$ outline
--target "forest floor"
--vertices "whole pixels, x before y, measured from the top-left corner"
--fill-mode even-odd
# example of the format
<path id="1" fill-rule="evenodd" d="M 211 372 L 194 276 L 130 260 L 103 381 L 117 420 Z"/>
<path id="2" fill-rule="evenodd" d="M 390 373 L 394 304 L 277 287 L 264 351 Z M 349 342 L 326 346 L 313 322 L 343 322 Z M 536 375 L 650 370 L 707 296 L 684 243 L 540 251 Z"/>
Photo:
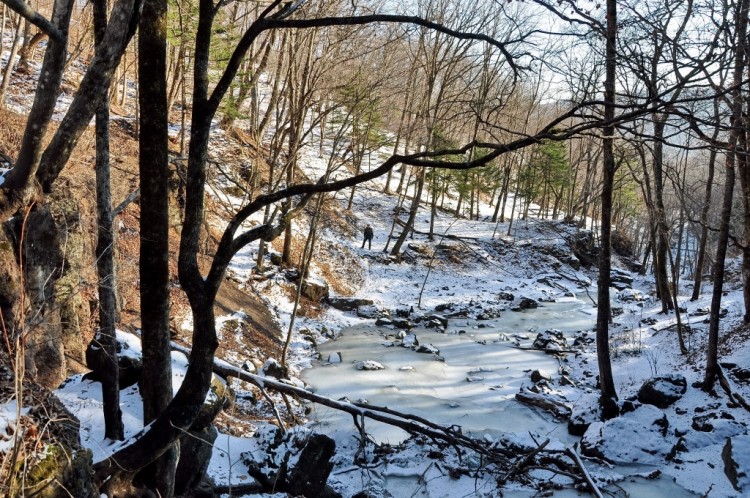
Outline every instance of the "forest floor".
<path id="1" fill-rule="evenodd" d="M 351 210 L 345 210 L 349 191 L 327 197 L 311 279 L 328 285 L 330 295 L 372 300 L 370 309 L 343 311 L 304 298 L 291 328 L 295 286 L 292 273 L 266 259 L 265 271 L 256 272 L 257 245 L 237 254 L 216 304 L 221 359 L 262 374 L 270 359 L 278 359 L 290 328 L 289 384 L 325 393 L 328 386 L 306 384 L 312 372 L 328 369 L 353 386 L 360 375 L 383 390 L 398 390 L 400 366 L 386 364 L 382 374 L 359 370 L 348 356 L 339 364 L 320 352 L 362 329 L 377 339 L 371 356 L 395 350 L 411 333 L 393 323 L 375 327 L 375 316 L 394 318 L 400 312 L 412 319 L 431 314 L 456 312 L 438 338 L 436 330 L 415 326 L 422 343 L 465 335 L 463 354 L 419 354 L 405 347 L 414 371 L 474 360 L 479 374 L 463 370 L 461 383 L 451 385 L 451 391 L 473 396 L 472 401 L 440 399 L 426 411 L 449 420 L 462 409 L 487 409 L 498 422 L 471 433 L 489 447 L 514 449 L 519 456 L 530 453 L 549 437 L 547 463 L 539 461 L 499 489 L 498 480 L 508 470 L 476 455 L 418 437 L 388 444 L 360 446 L 359 433 L 352 427 L 321 425 L 321 412 L 303 400 L 275 398 L 281 421 L 251 384 L 231 380 L 235 403 L 216 422 L 221 434 L 215 443 L 209 474 L 228 496 L 241 496 L 230 489 L 252 483 L 251 464 L 292 464 L 311 433 L 319 429 L 336 438 L 337 450 L 329 485 L 347 497 L 364 490 L 370 496 L 577 496 L 587 486 L 556 465 L 551 456 L 572 448 L 581 453 L 595 483 L 613 496 L 748 496 L 749 454 L 735 458 L 735 484 L 724 453 L 729 440 L 741 449 L 750 431 L 750 416 L 718 387 L 708 394 L 694 386 L 702 379 L 707 339 L 706 313 L 712 287 L 707 282 L 698 301 L 689 301 L 691 286 L 685 277 L 679 298 L 689 354 L 678 354 L 675 313 L 661 314 L 652 278 L 628 271 L 625 259 L 614 262 L 632 282 L 611 295 L 616 314 L 610 335 L 615 382 L 624 409 L 621 417 L 605 423 L 598 421 L 595 346 L 591 343 L 592 297 L 596 295 L 594 267 L 579 266 L 569 242 L 578 235 L 576 227 L 549 219 L 518 220 L 510 202 L 505 214 L 515 221 L 496 224 L 488 220 L 494 208 L 483 201 L 478 220 L 458 219 L 448 212 L 457 199 L 448 199 L 437 217 L 434 239 L 428 239 L 429 210 L 423 207 L 399 262 L 384 252 L 399 196 L 383 194 L 382 178 L 357 188 Z M 750 330 L 741 322 L 744 314 L 739 261 L 731 260 L 722 305 L 721 360 L 735 391 L 750 399 Z M 138 351 L 137 260 L 139 206 L 133 202 L 122 215 L 118 233 L 123 293 L 123 341 Z M 99 388 L 78 373 L 55 393 L 81 421 L 81 440 L 98 461 L 119 446 L 104 440 Z M 114 125 L 115 201 L 126 197 L 137 185 L 137 144 L 130 121 L 122 119 Z M 93 156 L 92 137 L 87 134 L 61 179 L 83 203 L 92 198 Z M 681 374 L 686 392 L 664 409 L 638 401 L 638 392 L 649 377 Z M 546 329 L 561 329 L 572 353 L 531 361 L 526 355 L 496 360 L 491 351 L 521 353 Z M 583 438 L 567 435 L 567 424 L 546 411 L 516 403 L 515 393 L 531 390 L 568 408 L 573 418 L 590 424 Z M 217 236 L 224 222 L 221 213 L 244 202 L 230 193 L 224 179 L 217 177 L 212 185 L 210 211 L 214 216 L 206 228 L 205 239 Z M 184 295 L 178 290 L 173 250 L 173 329 L 177 343 L 189 344 L 191 325 Z M 3 122 L 0 151 L 11 156 L 18 144 L 23 117 L 11 111 L 0 111 Z M 122 391 L 127 436 L 141 429 L 140 399 L 136 387 Z M 314 180 L 324 171 L 329 159 L 308 145 L 301 156 L 301 173 Z M 242 145 L 217 130 L 211 150 L 212 159 L 240 158 Z M 313 213 L 305 213 L 294 225 L 293 259 L 298 262 Z M 21 81 L 8 103 L 21 114 L 29 107 L 28 94 Z M 550 360 L 557 366 L 542 383 L 530 379 L 533 364 Z M 362 228 L 369 223 L 374 229 L 373 250 L 360 248 Z M 188 360 L 174 352 L 175 387 L 179 386 Z M 281 424 L 290 426 L 290 435 L 277 450 L 269 450 Z M 391 408 L 411 413 L 423 390 Z M 540 304 L 538 310 L 512 311 L 523 297 Z M 532 428 L 505 431 L 509 418 L 534 424 Z M 177 248 L 179 213 L 175 213 L 171 247 Z M 505 380 L 498 381 L 493 370 L 514 368 Z M 566 302 L 574 309 L 543 314 Z M 406 170 L 395 171 L 392 190 Z M 485 356 L 496 364 L 481 371 Z M 92 294 L 94 278 L 80 292 Z M 481 343 L 484 331 L 494 334 L 494 339 Z M 292 427 L 292 419 L 306 419 L 306 423 Z M 433 377 L 433 383 L 450 382 L 446 377 Z M 209 242 L 202 263 L 211 257 Z M 359 399 L 354 390 L 346 397 Z"/>

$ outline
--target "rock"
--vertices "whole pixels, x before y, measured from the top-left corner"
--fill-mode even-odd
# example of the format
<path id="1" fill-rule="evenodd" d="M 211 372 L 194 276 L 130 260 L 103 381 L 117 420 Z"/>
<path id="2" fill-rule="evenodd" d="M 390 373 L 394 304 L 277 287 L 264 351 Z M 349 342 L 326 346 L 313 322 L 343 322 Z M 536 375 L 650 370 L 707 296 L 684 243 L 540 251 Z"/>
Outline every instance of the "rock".
<path id="1" fill-rule="evenodd" d="M 301 293 L 302 296 L 312 301 L 317 303 L 328 297 L 329 293 L 329 289 L 328 284 L 324 281 L 318 281 L 310 279 L 307 279 L 302 282 Z"/>
<path id="2" fill-rule="evenodd" d="M 342 356 L 340 352 L 330 353 L 327 359 L 327 362 L 333 364 L 342 362 Z"/>
<path id="3" fill-rule="evenodd" d="M 727 439 L 722 452 L 722 459 L 724 463 L 724 469 L 725 473 L 735 489 L 740 492 L 746 492 L 750 491 L 750 435 L 738 435 Z"/>
<path id="4" fill-rule="evenodd" d="M 472 375 L 466 377 L 466 381 L 471 383 L 472 382 L 480 382 L 484 380 L 484 377 Z"/>
<path id="5" fill-rule="evenodd" d="M 392 321 L 388 318 L 378 318 L 375 323 L 376 326 L 391 326 L 393 325 Z"/>
<path id="6" fill-rule="evenodd" d="M 646 380 L 639 390 L 638 395 L 639 402 L 656 406 L 660 408 L 666 408 L 681 398 L 685 393 L 687 389 L 687 382 L 684 376 L 679 374 L 672 374 L 653 377 Z"/>
<path id="7" fill-rule="evenodd" d="M 437 312 L 451 311 L 455 307 L 454 303 L 443 303 L 436 306 L 435 306 L 434 310 Z"/>
<path id="8" fill-rule="evenodd" d="M 419 343 L 416 334 L 410 333 L 408 334 L 404 333 L 400 338 L 402 342 L 401 345 L 407 348 L 413 348 L 419 346 Z"/>
<path id="9" fill-rule="evenodd" d="M 268 255 L 270 260 L 273 265 L 280 266 L 282 263 L 282 256 L 280 253 L 274 252 L 269 252 Z"/>
<path id="10" fill-rule="evenodd" d="M 364 361 L 359 361 L 355 363 L 355 368 L 358 370 L 364 370 L 369 371 L 382 370 L 386 368 L 383 365 L 373 360 L 362 360 Z"/>
<path id="11" fill-rule="evenodd" d="M 400 329 L 410 330 L 414 325 L 411 321 L 405 318 L 393 318 L 391 321 L 393 326 L 394 326 Z"/>
<path id="12" fill-rule="evenodd" d="M 633 279 L 631 275 L 623 270 L 617 269 L 612 269 L 610 272 L 610 285 L 619 291 L 632 288 Z"/>
<path id="13" fill-rule="evenodd" d="M 423 353 L 439 355 L 439 351 L 436 347 L 431 344 L 423 344 L 418 347 L 415 351 L 418 353 Z"/>
<path id="14" fill-rule="evenodd" d="M 570 376 L 566 375 L 562 375 L 560 378 L 560 385 L 563 386 L 567 386 L 576 387 L 575 383 Z"/>
<path id="15" fill-rule="evenodd" d="M 634 302 L 641 302 L 645 300 L 645 296 L 639 291 L 632 289 L 622 289 L 617 295 L 618 300 L 625 303 Z"/>
<path id="16" fill-rule="evenodd" d="M 538 302 L 530 298 L 525 297 L 521 297 L 518 305 L 512 308 L 512 311 L 522 311 L 530 309 L 535 309 L 539 307 Z"/>
<path id="17" fill-rule="evenodd" d="M 584 455 L 603 459 L 613 464 L 631 464 L 635 463 L 653 465 L 661 464 L 670 453 L 673 445 L 664 438 L 669 425 L 666 415 L 657 408 L 651 405 L 642 405 L 635 410 L 604 422 L 596 422 L 591 424 L 585 433 L 581 442 L 581 450 Z"/>
<path id="18" fill-rule="evenodd" d="M 567 341 L 562 332 L 556 329 L 551 329 L 538 334 L 532 345 L 533 348 L 550 352 L 562 351 L 563 350 L 568 349 Z"/>
<path id="19" fill-rule="evenodd" d="M 329 297 L 325 300 L 329 306 L 342 311 L 355 311 L 359 306 L 374 305 L 373 301 L 369 299 L 356 298 L 340 297 Z"/>
<path id="20" fill-rule="evenodd" d="M 503 291 L 501 291 L 498 295 L 498 300 L 503 301 L 507 301 L 511 302 L 515 300 L 515 296 L 511 293 Z"/>
<path id="21" fill-rule="evenodd" d="M 261 375 L 268 377 L 273 377 L 279 379 L 286 378 L 288 373 L 286 368 L 281 365 L 277 360 L 271 358 L 266 361 L 261 369 Z"/>
<path id="22" fill-rule="evenodd" d="M 218 432 L 214 426 L 210 425 L 196 432 L 192 430 L 180 438 L 180 456 L 175 477 L 175 495 L 195 496 L 194 491 L 203 480 L 211 458 L 214 442 L 218 436 Z"/>
<path id="23" fill-rule="evenodd" d="M 741 381 L 750 381 L 750 369 L 744 368 L 735 368 L 735 369 L 731 371 L 732 375 L 736 378 Z"/>
<path id="24" fill-rule="evenodd" d="M 568 423 L 568 430 L 569 434 L 577 436 L 583 436 L 591 424 L 601 421 L 599 405 L 596 396 L 583 396 L 572 406 L 572 413 Z"/>
<path id="25" fill-rule="evenodd" d="M 574 255 L 580 263 L 587 267 L 595 265 L 598 261 L 598 249 L 592 232 L 580 230 L 575 232 L 570 236 L 566 238 L 566 241 L 572 250 Z"/>
<path id="26" fill-rule="evenodd" d="M 725 420 L 734 420 L 734 418 L 731 414 L 722 411 L 721 413 L 713 412 L 707 413 L 700 415 L 694 417 L 691 425 L 694 430 L 702 432 L 713 432 L 715 428 L 722 424 L 718 421 Z"/>
<path id="27" fill-rule="evenodd" d="M 551 375 L 547 372 L 543 370 L 532 370 L 530 377 L 532 382 L 537 383 L 542 380 L 551 381 L 552 379 Z"/>
<path id="28" fill-rule="evenodd" d="M 119 368 L 119 386 L 121 390 L 131 386 L 137 383 L 141 377 L 143 366 L 141 355 L 137 355 L 130 349 L 126 341 L 117 340 L 117 357 Z M 108 368 L 104 351 L 98 344 L 95 337 L 87 347 L 85 355 L 86 357 L 86 365 L 92 370 L 84 376 L 85 378 L 99 382 L 101 381 L 103 369 Z"/>
<path id="29" fill-rule="evenodd" d="M 445 329 L 448 325 L 448 319 L 441 315 L 437 314 L 433 314 L 426 317 L 429 323 L 436 322 Z"/>
<path id="30" fill-rule="evenodd" d="M 382 312 L 377 306 L 373 304 L 367 305 L 361 305 L 356 308 L 356 315 L 361 318 L 376 319 L 380 318 L 387 315 L 387 313 Z"/>

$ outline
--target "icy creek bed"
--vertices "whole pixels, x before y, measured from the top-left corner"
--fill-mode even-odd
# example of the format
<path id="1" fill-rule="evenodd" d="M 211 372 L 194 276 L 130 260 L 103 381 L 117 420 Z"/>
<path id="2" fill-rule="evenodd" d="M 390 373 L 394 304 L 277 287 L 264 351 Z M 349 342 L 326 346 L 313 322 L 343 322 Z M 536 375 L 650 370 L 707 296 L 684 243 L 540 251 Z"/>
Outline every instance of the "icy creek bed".
<path id="1" fill-rule="evenodd" d="M 352 401 L 362 401 L 416 415 L 447 426 L 460 425 L 463 431 L 478 436 L 505 433 L 532 434 L 571 444 L 579 439 L 568 434 L 566 424 L 557 422 L 550 416 L 516 402 L 514 396 L 523 385 L 531 385 L 530 372 L 537 369 L 545 371 L 557 379 L 559 364 L 556 358 L 538 351 L 528 351 L 515 346 L 530 346 L 537 333 L 549 329 L 557 329 L 569 336 L 580 330 L 592 330 L 596 311 L 585 299 L 570 298 L 522 312 L 505 311 L 498 319 L 482 321 L 452 318 L 444 333 L 419 327 L 411 330 L 421 345 L 430 344 L 438 349 L 440 357 L 391 344 L 396 330 L 368 325 L 344 328 L 338 338 L 319 346 L 321 360 L 303 372 L 303 378 L 321 394 L 337 399 L 346 398 Z M 612 490 L 640 497 L 695 496 L 666 478 L 651 480 L 633 476 L 618 483 Z M 354 431 L 351 416 L 323 407 L 316 407 L 312 417 L 317 431 L 329 433 Z M 388 491 L 395 497 L 412 496 L 419 489 L 418 496 L 433 496 L 412 477 L 395 475 L 386 479 Z M 367 432 L 378 442 L 399 443 L 407 434 L 400 429 L 373 421 L 367 421 Z M 612 469 L 622 475 L 647 474 L 653 467 L 636 466 Z M 380 370 L 357 370 L 357 363 L 371 359 L 386 368 Z M 581 496 L 575 491 L 555 492 L 556 497 Z M 532 496 L 525 491 L 507 491 L 505 496 Z M 342 362 L 328 362 L 338 356 Z"/>

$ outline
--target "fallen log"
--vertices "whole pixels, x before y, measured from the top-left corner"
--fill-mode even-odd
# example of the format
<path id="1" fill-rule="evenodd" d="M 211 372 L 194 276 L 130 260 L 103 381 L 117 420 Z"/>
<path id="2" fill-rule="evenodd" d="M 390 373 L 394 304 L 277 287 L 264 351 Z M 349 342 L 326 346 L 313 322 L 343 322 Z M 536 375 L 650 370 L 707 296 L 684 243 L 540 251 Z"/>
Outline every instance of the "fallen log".
<path id="1" fill-rule="evenodd" d="M 464 447 L 490 458 L 495 462 L 508 461 L 501 448 L 492 448 L 484 441 L 472 438 L 461 433 L 460 427 L 454 425 L 449 427 L 444 426 L 430 422 L 418 416 L 399 412 L 385 407 L 380 407 L 335 400 L 310 392 L 302 388 L 287 384 L 279 380 L 249 373 L 222 360 L 214 359 L 213 372 L 225 378 L 233 377 L 250 383 L 261 389 L 269 389 L 283 394 L 292 395 L 312 402 L 348 413 L 356 419 L 364 417 L 400 428 L 412 435 L 420 434 L 428 437 L 434 441 L 441 441 L 455 447 Z M 190 348 L 171 342 L 172 349 L 183 353 L 189 356 Z"/>
<path id="2" fill-rule="evenodd" d="M 566 420 L 570 418 L 572 414 L 572 408 L 568 405 L 562 402 L 556 400 L 548 396 L 536 393 L 535 393 L 527 389 L 521 391 L 515 395 L 515 399 L 520 402 L 528 405 L 535 406 L 553 414 L 558 419 Z"/>

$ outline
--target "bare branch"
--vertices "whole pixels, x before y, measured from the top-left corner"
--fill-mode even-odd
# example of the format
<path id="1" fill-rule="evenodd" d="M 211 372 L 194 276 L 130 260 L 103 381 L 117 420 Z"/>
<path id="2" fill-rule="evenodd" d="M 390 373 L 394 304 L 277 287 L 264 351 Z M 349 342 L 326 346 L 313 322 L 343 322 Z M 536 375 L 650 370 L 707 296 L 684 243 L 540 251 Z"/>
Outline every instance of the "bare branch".
<path id="1" fill-rule="evenodd" d="M 2 0 L 3 3 L 34 25 L 40 29 L 50 37 L 63 42 L 66 36 L 51 22 L 33 9 L 27 3 L 22 0 Z"/>

